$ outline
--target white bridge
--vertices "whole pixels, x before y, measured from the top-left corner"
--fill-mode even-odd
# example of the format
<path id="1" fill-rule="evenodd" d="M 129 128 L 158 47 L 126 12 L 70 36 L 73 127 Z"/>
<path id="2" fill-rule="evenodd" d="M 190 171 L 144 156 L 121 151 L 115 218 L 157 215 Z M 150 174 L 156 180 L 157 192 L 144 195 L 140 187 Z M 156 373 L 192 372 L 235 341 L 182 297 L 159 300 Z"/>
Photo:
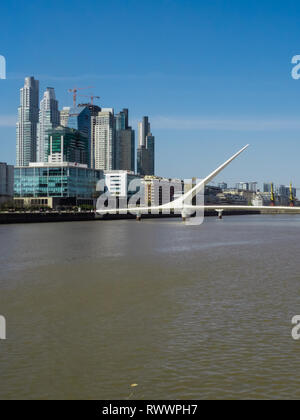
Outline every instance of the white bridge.
<path id="1" fill-rule="evenodd" d="M 244 210 L 258 212 L 256 211 L 261 211 L 273 213 L 276 211 L 292 213 L 300 213 L 300 207 L 275 206 L 277 207 L 269 206 L 231 205 L 226 205 L 221 208 L 220 204 L 214 205 L 192 205 L 193 198 L 200 192 L 204 193 L 205 186 L 210 182 L 233 161 L 249 147 L 248 144 L 205 178 L 198 183 L 189 191 L 173 201 L 159 206 L 142 206 L 122 208 L 105 208 L 97 209 L 96 211 L 99 215 L 110 214 L 124 214 L 128 213 L 135 214 L 138 220 L 140 220 L 143 214 L 147 214 L 151 211 L 162 211 L 166 210 L 175 212 L 181 215 L 184 221 L 198 210 L 198 211 L 215 210 L 221 219 L 224 211 L 228 210 L 233 211 Z"/>

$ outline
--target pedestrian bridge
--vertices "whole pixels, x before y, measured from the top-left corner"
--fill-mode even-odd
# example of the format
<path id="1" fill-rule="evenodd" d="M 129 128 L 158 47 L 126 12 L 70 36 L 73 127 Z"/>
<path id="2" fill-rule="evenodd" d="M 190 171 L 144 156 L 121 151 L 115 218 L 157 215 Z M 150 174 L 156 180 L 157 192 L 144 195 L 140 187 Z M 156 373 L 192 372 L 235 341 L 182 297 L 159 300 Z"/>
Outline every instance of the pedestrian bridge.
<path id="1" fill-rule="evenodd" d="M 128 213 L 136 215 L 137 220 L 141 219 L 143 214 L 147 214 L 152 211 L 165 213 L 167 211 L 176 213 L 181 215 L 184 221 L 196 212 L 202 212 L 203 216 L 205 210 L 215 210 L 218 214 L 219 218 L 222 218 L 223 212 L 227 210 L 230 211 L 238 210 L 240 211 L 245 210 L 265 213 L 280 214 L 286 213 L 291 214 L 300 214 L 300 207 L 276 206 L 261 206 L 239 205 L 232 205 L 220 206 L 220 204 L 212 205 L 193 205 L 192 201 L 195 196 L 200 193 L 204 193 L 205 186 L 210 182 L 239 156 L 250 146 L 248 144 L 229 159 L 198 183 L 189 191 L 173 201 L 157 206 L 143 206 L 119 208 L 109 208 L 103 207 L 97 208 L 96 213 L 100 215 L 111 214 L 124 214 Z"/>

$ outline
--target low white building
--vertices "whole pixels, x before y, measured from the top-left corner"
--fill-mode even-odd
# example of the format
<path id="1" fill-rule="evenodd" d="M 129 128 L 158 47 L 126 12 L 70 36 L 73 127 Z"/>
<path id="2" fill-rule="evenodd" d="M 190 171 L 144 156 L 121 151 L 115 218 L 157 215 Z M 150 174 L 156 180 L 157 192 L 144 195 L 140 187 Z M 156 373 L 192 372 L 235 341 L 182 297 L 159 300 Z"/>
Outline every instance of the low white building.
<path id="1" fill-rule="evenodd" d="M 253 197 L 252 204 L 255 206 L 270 206 L 271 204 L 271 193 L 266 192 L 258 192 L 254 198 Z M 275 199 L 275 203 L 276 205 L 280 205 L 281 204 L 279 198 L 277 194 L 274 194 Z M 288 205 L 288 203 L 283 204 L 286 205 Z"/>
<path id="2" fill-rule="evenodd" d="M 261 195 L 257 194 L 253 199 L 252 201 L 252 205 L 255 206 L 264 206 L 264 201 Z"/>
<path id="3" fill-rule="evenodd" d="M 113 170 L 109 171 L 104 171 L 105 191 L 109 193 L 111 196 L 118 197 L 124 197 L 128 198 L 137 192 L 140 187 L 141 182 L 141 178 L 132 171 L 120 170 Z"/>
<path id="4" fill-rule="evenodd" d="M 106 196 L 124 198 L 128 200 L 133 199 L 132 205 L 150 205 L 154 206 L 168 203 L 184 193 L 184 183 L 179 179 L 171 179 L 153 176 L 148 176 L 142 177 L 131 171 L 121 170 L 112 170 L 110 171 L 104 171 L 104 181 L 98 188 L 101 196 L 104 192 Z"/>

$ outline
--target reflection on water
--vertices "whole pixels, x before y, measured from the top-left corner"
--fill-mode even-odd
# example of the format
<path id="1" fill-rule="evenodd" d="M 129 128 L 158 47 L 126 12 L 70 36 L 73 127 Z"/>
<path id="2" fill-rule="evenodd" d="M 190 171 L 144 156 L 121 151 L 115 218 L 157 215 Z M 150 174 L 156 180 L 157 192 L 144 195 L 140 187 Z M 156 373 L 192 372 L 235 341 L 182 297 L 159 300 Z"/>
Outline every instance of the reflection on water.
<path id="1" fill-rule="evenodd" d="M 300 343 L 291 339 L 291 317 L 300 313 L 299 286 L 300 216 L 240 216 L 225 218 L 222 222 L 210 217 L 202 226 L 185 226 L 177 220 L 114 221 L 0 226 L 0 311 L 7 319 L 7 341 L 0 341 L 0 398 L 44 398 L 127 399 L 132 391 L 130 384 L 139 383 L 134 390 L 134 398 L 156 399 L 175 398 L 300 398 L 299 361 Z"/>

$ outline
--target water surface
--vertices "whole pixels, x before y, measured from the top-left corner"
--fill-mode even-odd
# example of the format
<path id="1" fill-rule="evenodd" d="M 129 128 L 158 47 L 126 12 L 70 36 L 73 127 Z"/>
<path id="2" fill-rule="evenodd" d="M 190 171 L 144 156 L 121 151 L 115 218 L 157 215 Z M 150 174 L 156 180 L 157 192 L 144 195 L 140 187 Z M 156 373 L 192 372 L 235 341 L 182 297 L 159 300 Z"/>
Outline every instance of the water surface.
<path id="1" fill-rule="evenodd" d="M 226 217 L 223 221 L 208 217 L 203 226 L 186 226 L 176 219 L 143 220 L 140 224 L 133 220 L 11 225 L 0 225 L 0 313 L 6 317 L 8 339 L 0 342 L 0 398 L 77 399 L 124 399 L 285 398 L 300 398 L 300 343 L 291 339 L 291 318 L 300 312 L 300 262 L 300 216 L 251 216 Z M 139 384 L 132 395 L 131 383 Z"/>

